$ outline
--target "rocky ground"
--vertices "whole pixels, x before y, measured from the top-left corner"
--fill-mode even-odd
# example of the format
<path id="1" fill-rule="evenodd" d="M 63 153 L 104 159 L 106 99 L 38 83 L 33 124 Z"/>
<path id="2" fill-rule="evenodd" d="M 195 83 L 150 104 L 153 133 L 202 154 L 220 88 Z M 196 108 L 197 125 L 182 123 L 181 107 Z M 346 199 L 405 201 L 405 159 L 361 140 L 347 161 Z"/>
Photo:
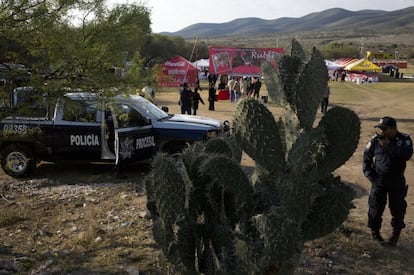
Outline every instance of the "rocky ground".
<path id="1" fill-rule="evenodd" d="M 0 224 L 0 274 L 27 272 L 35 274 L 53 274 L 72 273 L 79 274 L 102 273 L 121 273 L 138 274 L 140 270 L 151 273 L 162 270 L 157 260 L 161 256 L 151 236 L 151 222 L 146 213 L 146 199 L 141 180 L 147 172 L 147 167 L 141 170 L 128 172 L 128 180 L 119 181 L 113 178 L 111 165 L 94 165 L 95 175 L 76 167 L 57 167 L 45 164 L 48 168 L 40 167 L 49 176 L 45 177 L 38 172 L 39 178 L 23 181 L 5 179 L 1 186 L 1 220 L 4 224 Z M 63 169 L 65 175 L 59 175 Z"/>

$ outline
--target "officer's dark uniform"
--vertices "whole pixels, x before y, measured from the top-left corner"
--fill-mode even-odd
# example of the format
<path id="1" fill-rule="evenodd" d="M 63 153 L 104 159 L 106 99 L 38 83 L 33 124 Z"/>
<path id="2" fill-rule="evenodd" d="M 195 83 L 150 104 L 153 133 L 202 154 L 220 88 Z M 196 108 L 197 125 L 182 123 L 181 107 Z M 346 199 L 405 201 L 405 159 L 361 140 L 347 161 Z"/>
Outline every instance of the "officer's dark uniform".
<path id="1" fill-rule="evenodd" d="M 180 93 L 180 99 L 179 103 L 181 106 L 181 113 L 183 114 L 188 113 L 186 114 L 191 115 L 192 96 L 193 92 L 189 89 L 187 82 L 183 84 L 183 89 Z"/>
<path id="2" fill-rule="evenodd" d="M 378 233 L 377 237 L 383 241 L 379 234 L 379 229 L 381 228 L 382 218 L 386 203 L 388 193 L 389 206 L 392 217 L 391 224 L 394 230 L 393 235 L 396 239 L 394 245 L 395 245 L 398 239 L 400 230 L 405 227 L 404 220 L 407 204 L 405 200 L 407 193 L 407 187 L 404 175 L 407 160 L 408 161 L 413 153 L 412 141 L 409 135 L 403 133 L 397 132 L 396 136 L 391 139 L 386 149 L 379 144 L 380 135 L 375 135 L 368 144 L 364 152 L 363 161 L 363 170 L 364 174 L 372 183 L 371 191 L 369 197 L 368 225 L 372 231 Z M 394 122 L 396 128 L 395 120 L 391 118 Z"/>

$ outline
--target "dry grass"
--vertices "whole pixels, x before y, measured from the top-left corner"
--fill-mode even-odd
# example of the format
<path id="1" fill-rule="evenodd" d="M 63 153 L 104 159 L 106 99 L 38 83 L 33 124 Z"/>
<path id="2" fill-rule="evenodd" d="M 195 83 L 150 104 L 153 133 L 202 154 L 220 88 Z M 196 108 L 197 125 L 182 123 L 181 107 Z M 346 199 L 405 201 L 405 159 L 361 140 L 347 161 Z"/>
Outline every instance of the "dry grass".
<path id="1" fill-rule="evenodd" d="M 28 215 L 28 213 L 23 210 L 19 209 L 15 209 L 8 211 L 4 211 L 0 212 L 0 227 L 5 227 L 13 225 L 23 221 L 27 219 Z"/>

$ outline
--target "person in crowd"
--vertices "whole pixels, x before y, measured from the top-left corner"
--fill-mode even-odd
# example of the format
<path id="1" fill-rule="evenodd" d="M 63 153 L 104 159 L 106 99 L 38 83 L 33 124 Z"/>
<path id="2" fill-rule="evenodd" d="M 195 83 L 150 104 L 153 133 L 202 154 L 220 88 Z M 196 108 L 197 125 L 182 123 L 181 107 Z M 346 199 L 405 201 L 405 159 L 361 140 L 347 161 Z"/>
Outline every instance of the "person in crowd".
<path id="1" fill-rule="evenodd" d="M 209 88 L 209 94 L 208 98 L 209 104 L 209 109 L 210 111 L 214 111 L 215 109 L 214 103 L 216 100 L 216 91 L 214 83 L 209 83 L 210 87 Z"/>
<path id="2" fill-rule="evenodd" d="M 335 70 L 333 74 L 333 79 L 334 81 L 338 81 L 339 75 L 339 71 L 337 70 Z"/>
<path id="3" fill-rule="evenodd" d="M 327 85 L 323 94 L 323 96 L 321 102 L 321 112 L 324 114 L 326 114 L 329 102 L 329 97 L 331 93 L 331 88 Z"/>
<path id="4" fill-rule="evenodd" d="M 193 94 L 187 83 L 183 83 L 183 87 L 180 93 L 180 97 L 179 104 L 181 107 L 181 114 L 185 114 L 186 113 L 190 115 L 191 115 L 192 98 Z"/>
<path id="5" fill-rule="evenodd" d="M 238 78 L 236 80 L 235 78 L 234 87 L 233 85 L 234 93 L 234 102 L 237 103 L 241 95 L 241 84 L 242 80 Z"/>
<path id="6" fill-rule="evenodd" d="M 254 83 L 253 88 L 253 97 L 257 99 L 259 99 L 260 90 L 262 85 L 261 80 L 260 82 L 260 77 L 257 77 L 257 78 Z"/>
<path id="7" fill-rule="evenodd" d="M 248 89 L 248 93 L 247 95 L 248 97 L 252 97 L 254 94 L 254 87 L 256 79 L 253 77 L 251 77 L 249 83 Z"/>
<path id="8" fill-rule="evenodd" d="M 241 97 L 246 97 L 248 93 L 248 87 L 249 85 L 247 77 L 248 76 L 244 76 L 241 80 L 240 78 L 240 83 Z"/>
<path id="9" fill-rule="evenodd" d="M 217 75 L 213 74 L 209 74 L 208 77 L 209 87 L 212 82 L 213 86 L 217 85 L 216 84 L 217 79 Z"/>
<path id="10" fill-rule="evenodd" d="M 228 76 L 226 75 L 221 75 L 220 77 L 218 86 L 218 90 L 222 90 L 226 89 L 226 86 L 228 86 Z"/>
<path id="11" fill-rule="evenodd" d="M 203 90 L 200 85 L 200 81 L 198 79 L 195 88 L 194 86 L 194 91 L 197 92 L 198 91 L 202 91 Z"/>
<path id="12" fill-rule="evenodd" d="M 202 90 L 200 84 L 200 80 L 198 76 L 197 76 L 195 88 L 196 89 Z"/>
<path id="13" fill-rule="evenodd" d="M 369 195 L 368 226 L 371 230 L 372 239 L 383 244 L 391 246 L 396 246 L 400 236 L 401 230 L 405 227 L 404 218 L 406 212 L 407 204 L 405 199 L 408 187 L 404 175 L 406 163 L 411 157 L 413 153 L 412 141 L 409 135 L 398 131 L 396 120 L 391 117 L 387 116 L 380 119 L 379 124 L 375 125 L 381 132 L 374 135 L 364 150 L 363 159 L 363 173 L 368 178 L 371 183 L 371 190 Z M 393 231 L 391 236 L 386 243 L 380 233 L 382 221 L 382 217 L 387 201 L 387 195 L 389 202 L 389 208 L 392 216 L 391 223 Z"/>
<path id="14" fill-rule="evenodd" d="M 345 82 L 346 78 L 346 71 L 342 71 L 341 76 L 341 82 Z"/>
<path id="15" fill-rule="evenodd" d="M 234 87 L 236 81 L 235 80 L 231 75 L 230 78 L 227 83 L 228 89 L 229 89 L 230 97 L 230 102 L 234 102 L 235 98 L 235 94 Z"/>
<path id="16" fill-rule="evenodd" d="M 209 85 L 210 87 L 210 85 L 213 81 L 213 79 L 214 75 L 210 73 L 209 73 L 207 77 Z"/>
<path id="17" fill-rule="evenodd" d="M 198 91 L 203 89 L 201 89 L 198 85 L 194 88 L 194 94 L 192 96 L 192 105 L 193 115 L 197 115 L 197 111 L 199 106 L 200 101 L 204 106 L 205 104 Z"/>

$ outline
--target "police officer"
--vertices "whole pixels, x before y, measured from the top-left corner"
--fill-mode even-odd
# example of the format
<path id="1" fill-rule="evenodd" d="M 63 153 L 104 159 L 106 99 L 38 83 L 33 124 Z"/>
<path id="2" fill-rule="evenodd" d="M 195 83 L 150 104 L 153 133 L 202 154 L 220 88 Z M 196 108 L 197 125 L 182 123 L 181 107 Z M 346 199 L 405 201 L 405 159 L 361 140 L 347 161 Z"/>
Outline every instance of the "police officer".
<path id="1" fill-rule="evenodd" d="M 179 103 L 181 106 L 181 114 L 185 114 L 186 113 L 189 115 L 191 115 L 191 109 L 192 103 L 193 93 L 189 87 L 187 83 L 183 83 L 183 88 L 180 93 L 180 98 Z"/>
<path id="2" fill-rule="evenodd" d="M 409 135 L 401 133 L 397 129 L 396 119 L 387 116 L 380 119 L 380 122 L 375 127 L 380 129 L 381 132 L 376 134 L 367 145 L 363 157 L 363 169 L 364 175 L 371 181 L 371 191 L 369 197 L 368 226 L 370 227 L 373 240 L 392 246 L 397 245 L 401 230 L 405 227 L 404 220 L 407 204 L 405 200 L 407 193 L 407 187 L 404 175 L 406 163 L 411 157 L 413 153 L 412 141 Z M 389 207 L 392 217 L 391 224 L 393 228 L 392 236 L 385 242 L 380 233 L 383 214 L 387 200 L 387 194 L 389 201 Z"/>

